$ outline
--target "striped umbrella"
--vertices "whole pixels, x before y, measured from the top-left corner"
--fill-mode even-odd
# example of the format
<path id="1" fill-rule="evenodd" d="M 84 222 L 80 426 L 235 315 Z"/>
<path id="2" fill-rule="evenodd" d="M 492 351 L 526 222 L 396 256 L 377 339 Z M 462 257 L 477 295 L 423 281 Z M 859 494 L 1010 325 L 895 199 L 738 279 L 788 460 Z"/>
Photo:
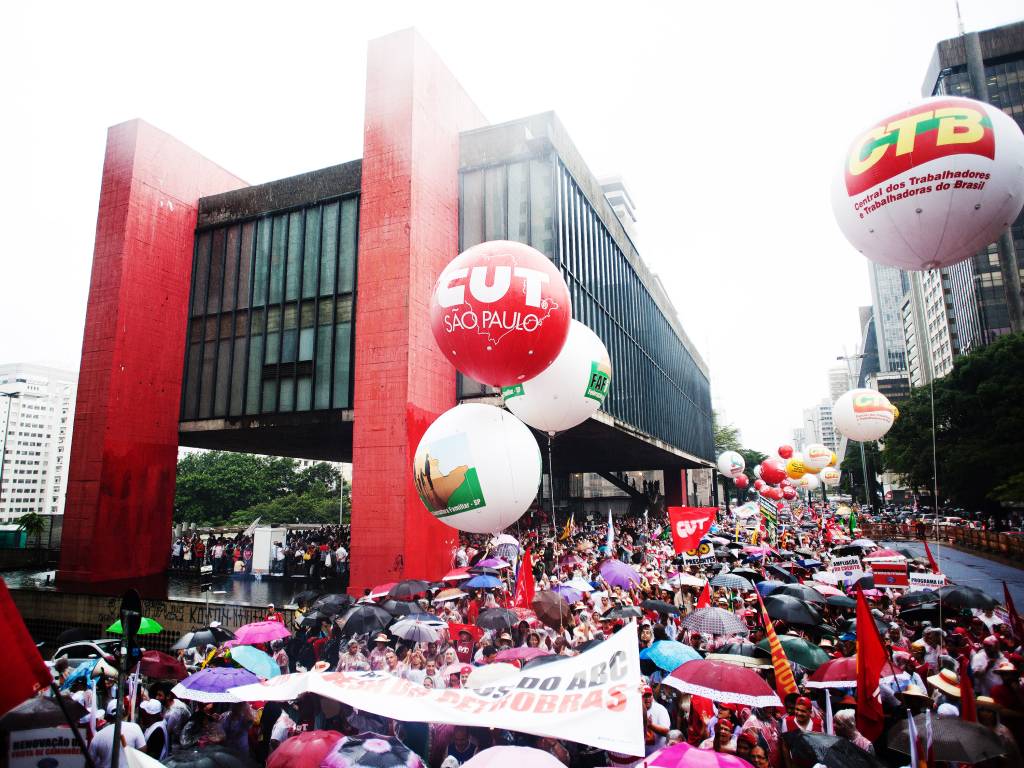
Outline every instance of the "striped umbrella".
<path id="1" fill-rule="evenodd" d="M 753 589 L 753 584 L 747 579 L 732 573 L 721 573 L 713 578 L 710 582 L 711 586 L 724 588 L 728 589 L 745 590 Z"/>
<path id="2" fill-rule="evenodd" d="M 749 630 L 745 623 L 734 614 L 726 610 L 714 606 L 693 611 L 683 619 L 681 624 L 684 629 L 710 635 L 718 635 L 747 634 Z"/>

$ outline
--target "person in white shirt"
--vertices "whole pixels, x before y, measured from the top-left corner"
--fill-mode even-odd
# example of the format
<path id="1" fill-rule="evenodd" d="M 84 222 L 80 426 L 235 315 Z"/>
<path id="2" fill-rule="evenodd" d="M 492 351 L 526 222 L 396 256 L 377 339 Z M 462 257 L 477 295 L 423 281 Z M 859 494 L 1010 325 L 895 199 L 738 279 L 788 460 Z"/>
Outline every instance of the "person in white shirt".
<path id="1" fill-rule="evenodd" d="M 111 762 L 115 727 L 113 723 L 107 723 L 94 737 L 89 747 L 89 753 L 96 768 L 110 768 Z M 146 750 L 146 741 L 143 731 L 138 724 L 124 720 L 121 724 L 121 735 L 124 745 L 142 751 Z M 122 754 L 119 759 L 119 765 L 125 765 L 126 761 Z"/>
<path id="2" fill-rule="evenodd" d="M 671 723 L 670 715 L 665 707 L 654 699 L 653 691 L 650 686 L 643 687 L 645 754 L 650 755 L 665 746 Z"/>
<path id="3" fill-rule="evenodd" d="M 140 727 L 144 729 L 143 733 L 146 741 L 146 753 L 155 759 L 162 760 L 170 754 L 170 734 L 164 718 L 163 707 L 160 701 L 153 699 L 148 699 L 140 703 L 139 722 Z"/>

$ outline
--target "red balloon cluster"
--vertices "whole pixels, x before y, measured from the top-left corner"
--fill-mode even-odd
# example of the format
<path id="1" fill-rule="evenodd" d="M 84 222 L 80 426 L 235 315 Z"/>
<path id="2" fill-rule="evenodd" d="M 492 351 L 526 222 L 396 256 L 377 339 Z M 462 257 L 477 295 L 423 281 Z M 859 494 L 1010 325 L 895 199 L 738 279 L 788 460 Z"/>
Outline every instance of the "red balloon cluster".
<path id="1" fill-rule="evenodd" d="M 736 488 L 742 490 L 748 487 L 749 481 L 745 474 L 741 474 L 734 478 L 733 481 L 736 487 Z"/>

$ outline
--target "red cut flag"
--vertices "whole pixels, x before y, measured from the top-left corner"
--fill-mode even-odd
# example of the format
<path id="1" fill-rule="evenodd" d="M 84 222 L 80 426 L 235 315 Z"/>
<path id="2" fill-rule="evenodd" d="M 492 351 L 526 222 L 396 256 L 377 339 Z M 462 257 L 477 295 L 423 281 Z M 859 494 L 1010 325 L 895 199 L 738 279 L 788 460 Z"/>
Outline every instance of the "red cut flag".
<path id="1" fill-rule="evenodd" d="M 767 613 L 761 596 L 757 592 L 760 609 L 770 649 L 776 684 L 776 689 L 780 699 L 784 700 L 787 695 L 798 691 L 790 665 L 775 631 L 771 620 Z"/>
<path id="2" fill-rule="evenodd" d="M 856 625 L 857 629 L 857 700 L 856 723 L 858 729 L 870 741 L 875 741 L 882 735 L 884 724 L 884 714 L 880 698 L 879 685 L 881 670 L 886 661 L 886 652 L 865 597 L 859 585 L 857 591 Z"/>
<path id="3" fill-rule="evenodd" d="M 934 558 L 930 549 L 927 541 L 925 539 L 924 544 L 924 548 L 932 573 L 936 574 L 940 573 L 940 570 L 938 564 Z"/>
<path id="4" fill-rule="evenodd" d="M 677 554 L 696 549 L 700 543 L 701 539 L 707 532 L 715 521 L 718 510 L 712 507 L 669 507 L 668 511 L 674 549 Z"/>
<path id="5" fill-rule="evenodd" d="M 696 609 L 706 608 L 711 606 L 711 596 L 709 583 L 705 583 L 704 587 L 699 597 L 696 605 Z"/>
<path id="6" fill-rule="evenodd" d="M 13 600 L 4 580 L 0 577 L 0 648 L 4 648 L 5 660 L 4 684 L 0 688 L 0 715 L 4 714 L 31 697 L 41 689 L 49 686 L 52 677 L 31 637 Z"/>
<path id="7" fill-rule="evenodd" d="M 520 564 L 516 582 L 513 606 L 521 608 L 530 608 L 535 594 L 535 581 L 534 577 L 531 550 L 527 547 Z"/>
<path id="8" fill-rule="evenodd" d="M 960 660 L 958 673 L 961 694 L 960 701 L 960 717 L 965 721 L 974 722 L 978 722 L 975 695 L 971 678 L 969 665 L 967 657 L 963 656 Z"/>
<path id="9" fill-rule="evenodd" d="M 1013 599 L 1008 589 L 1006 582 L 1003 582 L 1004 590 L 1004 601 L 1011 623 L 1011 627 L 1018 641 L 1024 640 L 1024 621 L 1016 611 Z"/>

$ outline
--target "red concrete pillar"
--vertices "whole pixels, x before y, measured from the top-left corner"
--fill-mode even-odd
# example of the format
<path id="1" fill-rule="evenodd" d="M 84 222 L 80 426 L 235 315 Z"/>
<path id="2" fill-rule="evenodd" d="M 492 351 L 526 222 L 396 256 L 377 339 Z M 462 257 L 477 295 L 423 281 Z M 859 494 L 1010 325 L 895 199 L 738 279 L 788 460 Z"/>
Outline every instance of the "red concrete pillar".
<path id="1" fill-rule="evenodd" d="M 247 185 L 163 132 L 137 119 L 108 129 L 74 425 L 59 577 L 63 581 L 96 582 L 138 578 L 165 572 L 169 558 L 178 438 L 178 422 L 195 225 L 198 198 Z"/>
<path id="2" fill-rule="evenodd" d="M 423 507 L 412 483 L 412 455 L 425 429 L 440 414 L 455 404 L 455 371 L 436 347 L 429 327 L 429 299 L 433 284 L 445 264 L 458 253 L 458 205 L 459 132 L 486 123 L 439 58 L 412 29 L 371 41 L 368 52 L 356 305 L 352 507 L 351 590 L 358 594 L 363 588 L 405 577 L 439 578 L 448 569 L 456 539 L 451 529 L 436 521 Z"/>

